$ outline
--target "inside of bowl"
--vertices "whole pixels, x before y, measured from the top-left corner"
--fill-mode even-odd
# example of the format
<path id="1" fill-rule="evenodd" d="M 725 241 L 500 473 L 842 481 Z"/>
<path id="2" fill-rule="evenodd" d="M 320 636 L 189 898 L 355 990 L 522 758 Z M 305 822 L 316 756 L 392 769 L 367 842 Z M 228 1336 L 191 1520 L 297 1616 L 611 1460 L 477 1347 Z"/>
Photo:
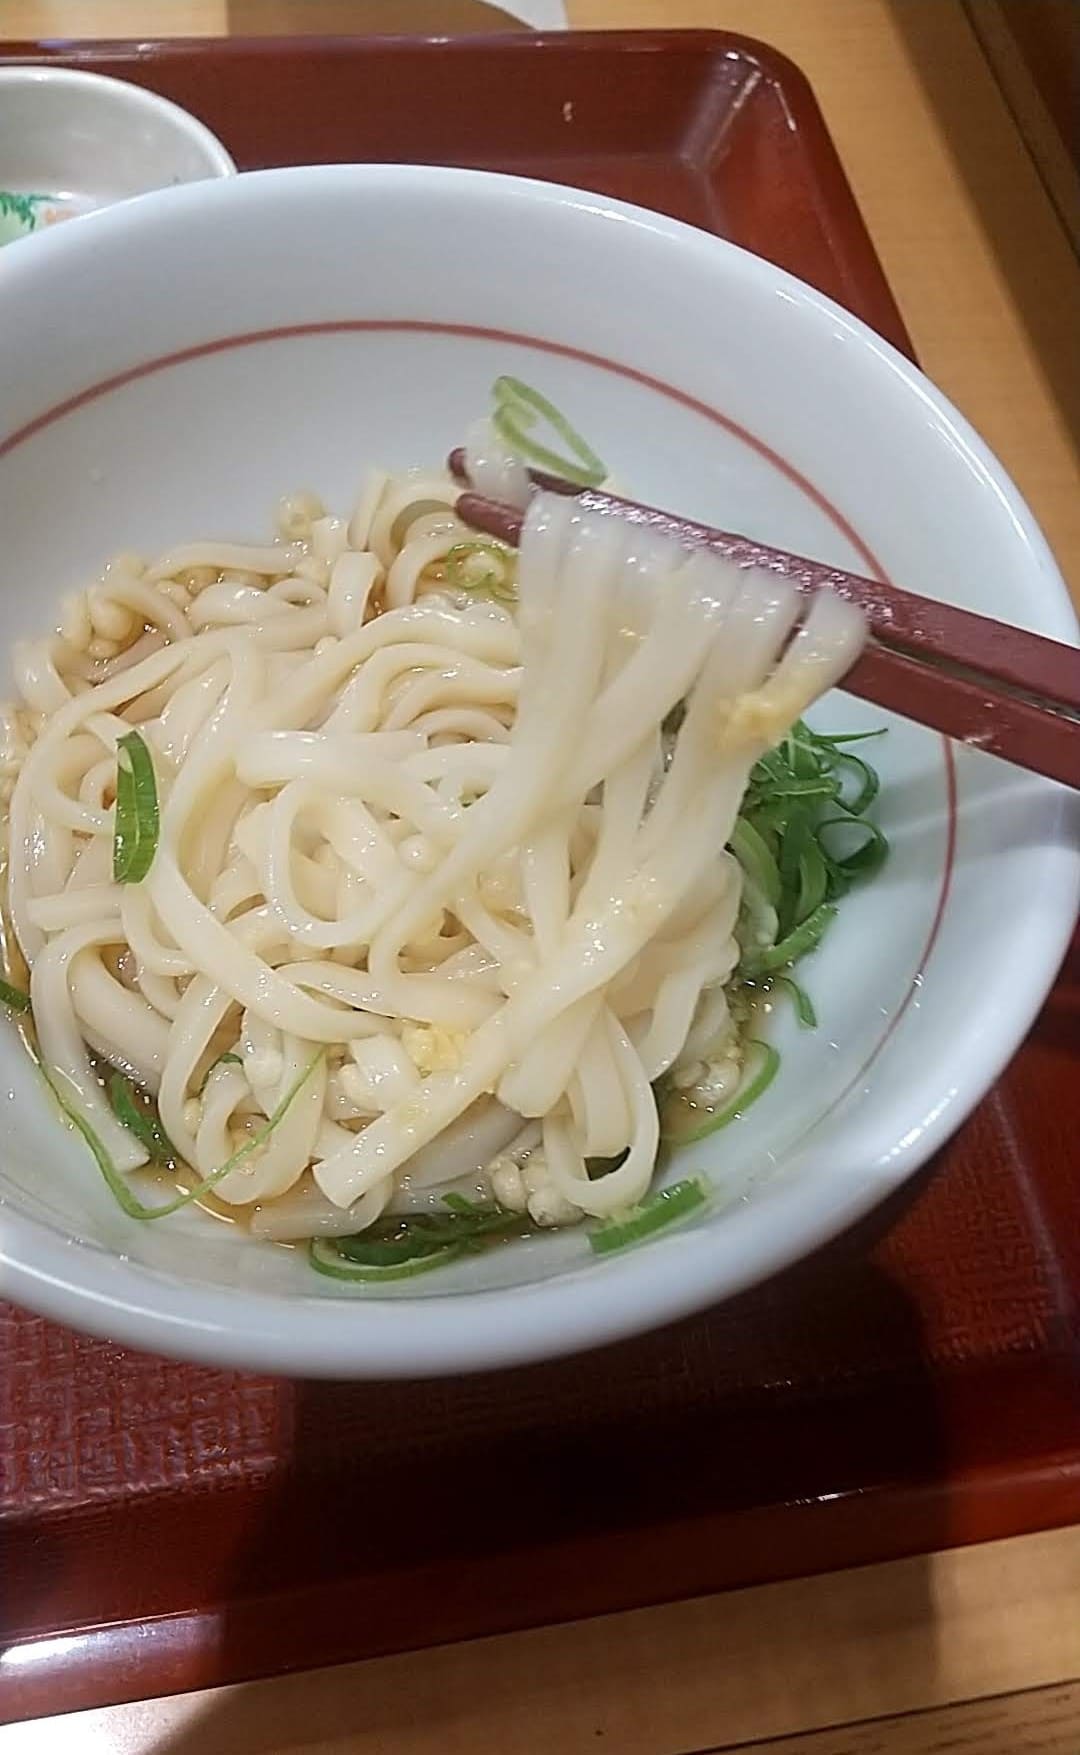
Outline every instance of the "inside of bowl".
<path id="1" fill-rule="evenodd" d="M 54 74 L 40 79 L 29 77 L 4 83 L 0 74 L 0 191 L 49 196 L 49 218 L 75 216 L 137 194 L 221 174 L 216 159 L 201 137 L 202 131 L 179 111 L 117 81 L 58 77 Z"/>

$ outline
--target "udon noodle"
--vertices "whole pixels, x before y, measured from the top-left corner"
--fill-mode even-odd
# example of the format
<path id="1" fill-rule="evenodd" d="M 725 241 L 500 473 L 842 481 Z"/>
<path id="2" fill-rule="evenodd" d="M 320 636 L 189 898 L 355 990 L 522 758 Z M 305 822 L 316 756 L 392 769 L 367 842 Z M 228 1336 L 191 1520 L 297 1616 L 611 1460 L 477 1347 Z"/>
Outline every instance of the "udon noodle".
<path id="1" fill-rule="evenodd" d="M 126 1178 L 148 1155 L 105 1098 L 101 1066 L 118 1067 L 152 1098 L 179 1161 L 206 1178 L 261 1129 L 263 1142 L 214 1186 L 213 1200 L 273 1240 L 359 1232 L 380 1218 L 456 1188 L 550 1226 L 623 1212 L 648 1190 L 658 1149 L 655 1083 L 665 1073 L 716 1094 L 738 1077 L 739 1049 L 724 990 L 735 964 L 742 873 L 726 847 L 752 763 L 850 665 L 861 641 L 861 618 L 837 599 L 820 595 L 806 614 L 789 584 L 577 512 L 573 501 L 541 493 L 530 501 L 519 555 L 476 540 L 452 511 L 458 485 L 445 475 L 371 478 L 348 519 L 330 516 L 308 495 L 283 505 L 277 540 L 262 546 L 196 540 L 147 563 L 121 555 L 97 585 L 67 600 L 57 632 L 19 647 L 14 660 L 20 702 L 3 713 L 10 930 L 27 970 L 38 1049 Z M 141 882 L 113 877 L 118 742 L 136 727 L 151 755 L 161 809 L 156 849 Z M 505 496 L 524 494 L 520 469 L 481 433 L 471 436 L 474 479 Z"/>

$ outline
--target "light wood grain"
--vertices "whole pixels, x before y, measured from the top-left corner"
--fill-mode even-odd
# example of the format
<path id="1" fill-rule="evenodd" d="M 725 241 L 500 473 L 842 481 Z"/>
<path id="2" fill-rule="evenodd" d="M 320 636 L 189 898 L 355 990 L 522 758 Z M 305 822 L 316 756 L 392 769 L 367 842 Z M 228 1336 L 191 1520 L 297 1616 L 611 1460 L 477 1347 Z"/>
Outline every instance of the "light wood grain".
<path id="1" fill-rule="evenodd" d="M 524 28 L 490 0 L 0 0 L 0 35 L 35 40 L 57 37 L 104 38 L 255 36 L 291 34 L 349 35 L 391 31 L 404 34 L 459 34 Z"/>
<path id="2" fill-rule="evenodd" d="M 1076 1755 L 1080 1748 L 1080 1682 L 1058 1687 L 1028 1691 L 991 1700 L 844 1726 L 802 1736 L 753 1743 L 753 1755 Z M 750 1755 L 750 1744 L 720 1745 L 707 1755 Z"/>
<path id="3" fill-rule="evenodd" d="M 965 12 L 997 80 L 1019 130 L 1027 144 L 1062 223 L 1069 234 L 1075 251 L 1080 255 L 1080 165 L 1070 151 L 1069 142 L 1047 104 L 1026 60 L 1019 52 L 1010 22 L 1016 18 L 1015 1 L 1008 8 L 998 0 L 964 0 Z M 1073 137 L 1080 128 L 1080 109 L 1074 101 L 1072 121 Z M 1076 29 L 1080 31 L 1080 7 L 1075 7 Z"/>
<path id="4" fill-rule="evenodd" d="M 1080 1673 L 1080 1528 L 625 1614 L 169 1700 L 82 1714 L 0 1732 L 0 1755 L 71 1755 L 110 1750 L 132 1755 L 435 1755 L 537 1755 L 549 1747 L 562 1755 L 681 1755 L 845 1723 L 1059 1683 Z"/>
<path id="5" fill-rule="evenodd" d="M 228 35 L 228 0 L 1 0 L 0 20 L 5 38 L 37 40 L 52 38 L 108 38 Z M 296 0 L 297 10 L 304 0 Z"/>
<path id="6" fill-rule="evenodd" d="M 1080 604 L 1080 348 L 1077 344 L 1080 267 L 961 7 L 952 0 L 682 0 L 665 8 L 655 0 L 570 0 L 571 22 L 584 27 L 671 24 L 740 30 L 782 48 L 810 77 L 923 364 L 1000 455 L 1033 507 Z"/>

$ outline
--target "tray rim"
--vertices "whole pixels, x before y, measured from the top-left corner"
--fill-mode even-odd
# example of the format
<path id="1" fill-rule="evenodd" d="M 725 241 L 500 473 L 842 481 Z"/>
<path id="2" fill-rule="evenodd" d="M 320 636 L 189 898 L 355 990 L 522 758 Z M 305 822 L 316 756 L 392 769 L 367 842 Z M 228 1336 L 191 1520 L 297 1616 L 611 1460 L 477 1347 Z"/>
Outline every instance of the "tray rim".
<path id="1" fill-rule="evenodd" d="M 910 336 L 810 80 L 797 62 L 773 45 L 745 33 L 705 27 L 665 28 L 517 31 L 455 35 L 357 34 L 324 33 L 211 37 L 0 39 L 0 66 L 58 61 L 92 69 L 94 62 L 126 60 L 134 67 L 153 67 L 186 56 L 198 61 L 239 59 L 250 54 L 265 60 L 295 60 L 314 53 L 333 53 L 359 58 L 371 53 L 413 54 L 427 52 L 464 56 L 495 52 L 514 56 L 689 52 L 707 56 L 737 56 L 760 69 L 782 96 L 801 140 L 811 139 L 815 181 L 823 196 L 823 209 L 831 219 L 841 217 L 846 228 L 844 263 L 835 251 L 837 265 L 858 281 L 864 304 L 857 314 L 909 358 L 916 360 Z"/>

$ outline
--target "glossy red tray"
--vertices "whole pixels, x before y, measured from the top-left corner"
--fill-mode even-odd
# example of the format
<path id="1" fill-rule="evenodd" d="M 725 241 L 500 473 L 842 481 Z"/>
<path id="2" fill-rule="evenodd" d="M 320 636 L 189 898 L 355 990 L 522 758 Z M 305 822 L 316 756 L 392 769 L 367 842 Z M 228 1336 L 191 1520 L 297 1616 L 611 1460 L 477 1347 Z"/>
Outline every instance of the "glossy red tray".
<path id="1" fill-rule="evenodd" d="M 1032 1529 L 1080 1517 L 1080 956 L 1075 954 L 1025 1049 L 980 1111 L 905 1197 L 811 1261 L 725 1307 L 650 1337 L 565 1363 L 455 1381 L 377 1387 L 287 1383 L 171 1364 L 77 1336 L 10 1308 L 0 1318 L 0 1718 L 54 1711 L 433 1643 Z M 720 232 L 816 283 L 903 346 L 903 328 L 808 87 L 791 64 L 755 43 L 712 34 L 650 34 L 423 42 L 361 40 L 54 46 L 36 53 L 128 77 L 177 99 L 221 134 L 242 167 L 309 160 L 410 159 L 500 167 L 631 198 Z"/>

